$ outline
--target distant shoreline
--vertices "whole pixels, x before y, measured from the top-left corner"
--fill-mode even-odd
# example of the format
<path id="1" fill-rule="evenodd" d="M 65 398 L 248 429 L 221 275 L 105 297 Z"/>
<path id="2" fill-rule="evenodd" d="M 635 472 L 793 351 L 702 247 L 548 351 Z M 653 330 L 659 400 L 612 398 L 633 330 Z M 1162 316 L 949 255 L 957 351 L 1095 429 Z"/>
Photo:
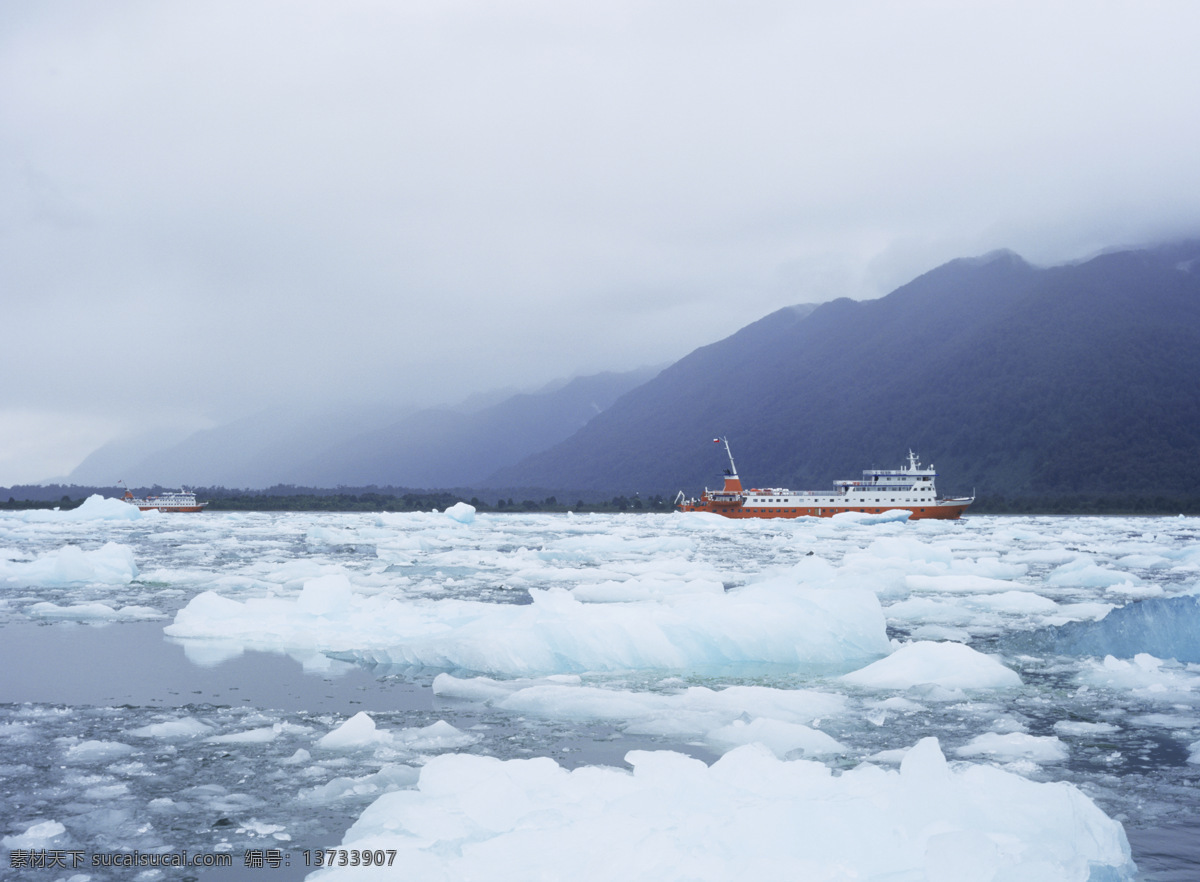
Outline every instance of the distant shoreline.
<path id="1" fill-rule="evenodd" d="M 659 494 L 644 498 L 636 494 L 585 498 L 571 494 L 564 496 L 509 495 L 500 497 L 493 491 L 394 491 L 305 488 L 276 488 L 261 491 L 197 490 L 197 497 L 208 503 L 207 511 L 425 512 L 445 509 L 459 501 L 467 502 L 483 513 L 617 513 L 661 513 L 675 510 L 669 499 Z M 985 497 L 978 500 L 965 515 L 1027 515 L 1165 516 L 1200 515 L 1200 498 L 1167 498 L 1160 496 L 1102 495 L 1079 495 L 1052 497 Z M 0 511 L 74 509 L 92 494 L 116 498 L 124 494 L 111 488 L 49 487 L 0 488 Z M 146 488 L 149 494 L 162 488 Z"/>

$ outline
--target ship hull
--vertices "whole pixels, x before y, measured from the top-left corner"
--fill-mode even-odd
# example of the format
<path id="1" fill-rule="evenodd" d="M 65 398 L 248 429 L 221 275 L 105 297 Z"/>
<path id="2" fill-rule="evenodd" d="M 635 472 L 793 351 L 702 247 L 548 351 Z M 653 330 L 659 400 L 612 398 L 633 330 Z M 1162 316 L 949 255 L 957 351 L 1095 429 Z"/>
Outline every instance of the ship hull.
<path id="1" fill-rule="evenodd" d="M 773 518 L 828 517 L 847 512 L 855 512 L 867 514 L 877 514 L 892 511 L 906 510 L 910 512 L 910 520 L 921 519 L 959 519 L 970 504 L 970 501 L 959 502 L 955 501 L 942 504 L 932 504 L 921 506 L 821 506 L 817 507 L 787 506 L 770 509 L 749 508 L 739 505 L 716 505 L 705 502 L 680 505 L 680 510 L 706 512 L 733 518 Z"/>
<path id="2" fill-rule="evenodd" d="M 203 503 L 192 506 L 146 505 L 138 505 L 139 510 L 144 511 L 155 510 L 163 512 L 189 513 L 202 511 L 207 503 Z"/>

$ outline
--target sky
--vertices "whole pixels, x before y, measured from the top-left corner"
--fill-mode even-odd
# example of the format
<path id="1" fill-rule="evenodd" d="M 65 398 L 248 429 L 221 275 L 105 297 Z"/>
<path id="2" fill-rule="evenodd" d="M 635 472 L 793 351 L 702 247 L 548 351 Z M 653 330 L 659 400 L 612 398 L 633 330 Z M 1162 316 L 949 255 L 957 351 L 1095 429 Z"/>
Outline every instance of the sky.
<path id="1" fill-rule="evenodd" d="M 530 389 L 562 377 L 667 363 L 789 304 L 878 297 L 947 260 L 1007 248 L 1042 266 L 1084 258 L 1104 249 L 1200 235 L 1200 52 L 1200 5 L 1192 2 L 949 2 L 711 2 L 388 0 L 190 2 L 53 0 L 0 5 L 0 487 L 62 477 L 98 446 L 150 428 L 188 432 L 272 407 L 310 407 L 328 402 L 428 406 L 499 388 Z"/>

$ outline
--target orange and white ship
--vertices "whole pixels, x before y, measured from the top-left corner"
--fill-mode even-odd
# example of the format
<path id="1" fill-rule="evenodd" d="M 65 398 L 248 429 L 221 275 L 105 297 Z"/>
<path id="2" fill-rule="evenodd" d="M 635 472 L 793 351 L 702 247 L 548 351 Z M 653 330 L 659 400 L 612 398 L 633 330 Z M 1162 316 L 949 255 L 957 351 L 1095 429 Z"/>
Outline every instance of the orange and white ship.
<path id="1" fill-rule="evenodd" d="M 880 513 L 901 509 L 911 511 L 911 519 L 958 519 L 975 497 L 938 497 L 935 487 L 936 472 L 932 465 L 925 469 L 910 449 L 907 464 L 898 469 L 864 469 L 862 480 L 837 480 L 832 491 L 799 491 L 781 488 L 743 489 L 727 439 L 717 438 L 713 443 L 724 444 L 730 462 L 721 490 L 706 490 L 699 498 L 685 498 L 683 490 L 677 495 L 676 504 L 679 510 L 707 512 L 734 518 L 769 518 L 826 517 L 845 512 Z"/>
<path id="2" fill-rule="evenodd" d="M 154 510 L 165 512 L 200 512 L 209 502 L 198 502 L 194 493 L 181 488 L 178 492 L 167 492 L 160 495 L 137 498 L 127 489 L 123 498 L 124 502 L 137 506 L 141 511 Z"/>

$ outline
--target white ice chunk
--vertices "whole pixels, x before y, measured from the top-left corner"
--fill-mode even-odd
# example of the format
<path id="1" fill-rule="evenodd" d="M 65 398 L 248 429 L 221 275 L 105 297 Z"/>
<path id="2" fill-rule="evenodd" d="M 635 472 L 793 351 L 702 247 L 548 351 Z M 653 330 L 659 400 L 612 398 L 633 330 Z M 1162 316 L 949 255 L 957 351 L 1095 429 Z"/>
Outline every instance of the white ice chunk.
<path id="1" fill-rule="evenodd" d="M 1053 728 L 1057 734 L 1069 736 L 1085 736 L 1110 734 L 1119 731 L 1119 727 L 1110 723 L 1063 720 L 1055 723 Z"/>
<path id="2" fill-rule="evenodd" d="M 973 757 L 984 756 L 1004 761 L 1028 760 L 1038 763 L 1049 763 L 1065 761 L 1069 755 L 1068 750 L 1056 736 L 1034 736 L 1018 732 L 1004 733 L 989 732 L 977 736 L 965 745 L 955 749 L 956 756 Z"/>
<path id="3" fill-rule="evenodd" d="M 899 522 L 906 522 L 911 518 L 912 512 L 906 509 L 894 509 L 884 512 L 876 513 L 854 512 L 847 511 L 832 515 L 829 519 L 834 526 L 845 527 L 860 525 L 870 525 Z"/>
<path id="4" fill-rule="evenodd" d="M 357 777 L 338 776 L 326 783 L 301 792 L 300 797 L 301 801 L 322 804 L 328 804 L 346 800 L 363 800 L 376 797 L 384 793 L 412 786 L 417 782 L 419 775 L 418 770 L 407 765 L 389 764 L 377 772 Z"/>
<path id="5" fill-rule="evenodd" d="M 966 573 L 949 575 L 937 575 L 915 574 L 906 576 L 905 581 L 910 590 L 934 593 L 974 593 L 979 594 L 1002 593 L 1012 593 L 1017 586 L 1010 581 Z"/>
<path id="6" fill-rule="evenodd" d="M 667 735 L 686 738 L 703 737 L 722 750 L 747 741 L 739 740 L 748 730 L 731 728 L 737 721 L 756 723 L 755 717 L 769 722 L 761 722 L 750 731 L 766 734 L 776 721 L 781 727 L 770 732 L 773 747 L 789 739 L 796 740 L 783 751 L 807 747 L 815 752 L 841 752 L 840 745 L 818 732 L 809 737 L 806 733 L 817 720 L 845 714 L 847 700 L 843 695 L 800 689 L 782 689 L 760 686 L 735 686 L 717 690 L 695 685 L 677 693 L 641 692 L 581 685 L 577 679 L 547 678 L 542 680 L 497 681 L 486 678 L 462 679 L 440 673 L 432 683 L 435 695 L 483 701 L 513 713 L 546 718 L 602 721 L 616 724 L 631 734 Z"/>
<path id="7" fill-rule="evenodd" d="M 234 732 L 206 738 L 205 742 L 219 744 L 248 744 L 267 743 L 275 740 L 281 733 L 281 726 L 277 724 L 270 726 L 260 727 L 253 729 Z"/>
<path id="8" fill-rule="evenodd" d="M 1126 690 L 1141 698 L 1164 703 L 1185 702 L 1192 703 L 1200 689 L 1200 670 L 1192 670 L 1192 666 L 1185 667 L 1174 662 L 1167 662 L 1145 653 L 1137 653 L 1131 662 L 1107 655 L 1101 663 L 1090 659 L 1084 660 L 1079 677 L 1085 684 Z"/>
<path id="9" fill-rule="evenodd" d="M 343 574 L 333 574 L 306 581 L 296 602 L 298 610 L 313 616 L 323 616 L 347 608 L 353 600 L 353 591 L 348 578 Z"/>
<path id="10" fill-rule="evenodd" d="M 192 717 L 182 718 L 149 724 L 135 729 L 129 730 L 128 734 L 137 737 L 167 739 L 187 739 L 211 733 L 212 727 Z"/>
<path id="11" fill-rule="evenodd" d="M 24 833 L 2 837 L 0 841 L 6 849 L 14 850 L 19 849 L 45 849 L 49 842 L 66 831 L 65 825 L 55 820 L 48 820 L 35 823 L 26 828 Z"/>
<path id="12" fill-rule="evenodd" d="M 481 736 L 464 732 L 444 721 L 440 720 L 428 726 L 417 728 L 406 728 L 394 733 L 393 744 L 412 751 L 428 752 L 433 751 L 458 749 L 478 742 Z"/>
<path id="13" fill-rule="evenodd" d="M 806 756 L 826 756 L 846 753 L 846 747 L 824 732 L 800 724 L 760 718 L 747 722 L 739 719 L 726 726 L 708 732 L 707 741 L 724 751 L 738 746 L 755 743 L 765 745 L 777 756 L 782 758 L 794 752 Z"/>
<path id="14" fill-rule="evenodd" d="M 1050 616 L 1059 612 L 1059 606 L 1055 601 L 1029 591 L 1012 590 L 996 594 L 984 594 L 971 596 L 963 601 L 967 606 L 979 607 L 1009 614 L 1036 615 Z"/>
<path id="15" fill-rule="evenodd" d="M 476 511 L 475 507 L 465 502 L 459 501 L 445 510 L 444 514 L 452 520 L 460 523 L 467 524 L 473 523 L 476 515 Z"/>
<path id="16" fill-rule="evenodd" d="M 463 732 L 442 720 L 421 728 L 407 728 L 393 732 L 378 729 L 373 719 L 365 712 L 359 712 L 316 741 L 316 747 L 328 750 L 356 750 L 384 745 L 402 748 L 413 751 L 432 751 L 460 748 L 478 742 L 479 736 Z"/>
<path id="17" fill-rule="evenodd" d="M 366 712 L 360 711 L 317 741 L 316 746 L 324 749 L 335 750 L 352 750 L 392 741 L 390 733 L 378 730 L 374 721 Z"/>
<path id="18" fill-rule="evenodd" d="M 162 618 L 163 614 L 152 608 L 128 605 L 116 609 L 106 604 L 99 602 L 82 603 L 63 606 L 43 601 L 34 604 L 28 608 L 27 614 L 34 618 L 61 619 L 76 621 L 129 621 Z"/>
<path id="19" fill-rule="evenodd" d="M 138 571 L 131 548 L 109 541 L 99 549 L 86 551 L 74 545 L 67 545 L 58 550 L 42 554 L 34 561 L 0 562 L 0 576 L 12 581 L 44 586 L 96 583 L 115 585 L 126 585 L 138 576 Z"/>
<path id="20" fill-rule="evenodd" d="M 1051 586 L 1103 588 L 1127 584 L 1133 586 L 1142 585 L 1142 580 L 1136 576 L 1127 572 L 1111 570 L 1095 564 L 1089 556 L 1079 555 L 1073 560 L 1058 567 L 1046 578 L 1046 583 Z"/>
<path id="21" fill-rule="evenodd" d="M 905 689 L 923 686 L 939 686 L 951 689 L 999 689 L 1020 686 L 1020 676 L 993 658 L 962 644 L 950 642 L 946 643 L 918 642 L 904 645 L 891 655 L 857 671 L 844 675 L 841 679 L 852 684 L 869 688 L 886 689 Z"/>
<path id="22" fill-rule="evenodd" d="M 126 756 L 134 752 L 134 748 L 130 745 L 119 742 L 92 740 L 86 740 L 82 742 L 70 745 L 65 752 L 65 757 L 68 762 L 90 763 L 95 762 L 109 762 Z"/>
<path id="23" fill-rule="evenodd" d="M 572 597 L 584 602 L 627 602 L 653 600 L 679 594 L 706 594 L 719 595 L 724 593 L 724 588 L 721 582 L 706 580 L 697 580 L 691 581 L 635 578 L 621 581 L 610 580 L 594 584 L 581 585 L 571 590 Z"/>

